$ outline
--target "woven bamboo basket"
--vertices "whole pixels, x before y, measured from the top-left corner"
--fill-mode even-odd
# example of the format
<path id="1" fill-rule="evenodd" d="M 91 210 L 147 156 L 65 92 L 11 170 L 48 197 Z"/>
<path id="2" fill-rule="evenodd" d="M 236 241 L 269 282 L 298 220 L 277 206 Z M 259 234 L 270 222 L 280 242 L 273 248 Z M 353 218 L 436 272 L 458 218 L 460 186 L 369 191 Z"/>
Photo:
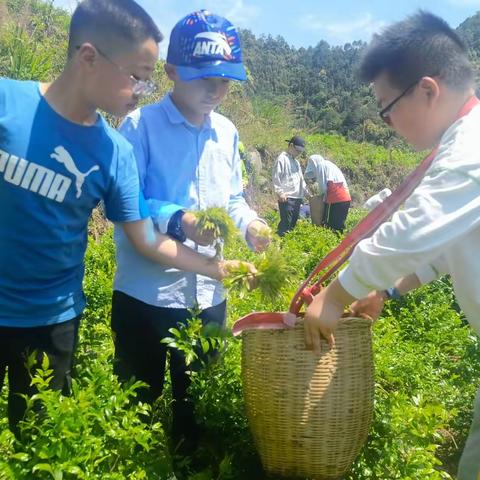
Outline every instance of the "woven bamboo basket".
<path id="1" fill-rule="evenodd" d="M 284 329 L 247 329 L 242 332 L 242 376 L 246 411 L 252 433 L 265 470 L 275 478 L 292 476 L 320 480 L 338 480 L 348 471 L 365 442 L 372 419 L 374 385 L 371 340 L 371 321 L 358 318 L 345 318 L 337 330 L 335 347 L 331 350 L 323 339 L 320 356 L 305 348 L 303 321 L 298 318 L 295 327 Z"/>

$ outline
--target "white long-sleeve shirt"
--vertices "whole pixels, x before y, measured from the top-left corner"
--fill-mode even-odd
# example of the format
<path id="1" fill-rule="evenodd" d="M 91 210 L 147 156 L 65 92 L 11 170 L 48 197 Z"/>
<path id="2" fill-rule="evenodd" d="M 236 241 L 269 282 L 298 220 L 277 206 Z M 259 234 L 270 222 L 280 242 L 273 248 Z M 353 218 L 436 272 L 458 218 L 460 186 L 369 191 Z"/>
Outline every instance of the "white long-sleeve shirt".
<path id="1" fill-rule="evenodd" d="M 469 113 L 452 124 L 442 137 L 436 157 L 419 185 L 405 203 L 405 208 L 394 213 L 391 220 L 382 224 L 373 236 L 360 242 L 354 250 L 348 266 L 340 273 L 339 280 L 343 287 L 356 298 L 362 298 L 372 290 L 389 288 L 399 278 L 416 272 L 422 282 L 431 281 L 440 274 L 450 274 L 458 301 L 473 328 L 480 334 L 480 134 L 480 106 L 476 106 Z"/>
<path id="2" fill-rule="evenodd" d="M 381 191 L 367 199 L 365 202 L 362 207 L 363 208 L 370 211 L 372 210 L 378 205 L 383 202 L 386 198 L 392 194 L 391 190 L 389 188 L 385 188 L 381 190 Z"/>
<path id="3" fill-rule="evenodd" d="M 273 171 L 273 181 L 275 192 L 278 196 L 283 195 L 292 198 L 303 198 L 307 191 L 305 182 L 301 168 L 300 163 L 286 152 L 282 152 L 278 157 L 275 163 Z"/>

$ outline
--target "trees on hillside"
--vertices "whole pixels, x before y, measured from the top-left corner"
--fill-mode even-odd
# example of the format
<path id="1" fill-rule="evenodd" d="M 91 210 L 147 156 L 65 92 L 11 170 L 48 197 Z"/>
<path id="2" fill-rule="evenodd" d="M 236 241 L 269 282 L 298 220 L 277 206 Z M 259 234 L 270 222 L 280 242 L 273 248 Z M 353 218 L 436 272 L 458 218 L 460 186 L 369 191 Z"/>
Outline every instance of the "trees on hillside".
<path id="1" fill-rule="evenodd" d="M 290 103 L 294 105 L 294 123 L 296 127 L 315 132 L 337 133 L 358 141 L 370 141 L 387 147 L 392 135 L 378 118 L 376 101 L 370 88 L 360 83 L 355 72 L 361 56 L 366 46 L 366 42 L 356 41 L 340 46 L 331 46 L 323 40 L 313 47 L 295 49 L 281 37 L 263 36 L 257 37 L 248 30 L 243 30 L 241 34 L 244 47 L 245 62 L 252 73 L 252 80 L 248 87 L 251 95 L 266 98 L 280 105 Z M 464 21 L 457 29 L 470 50 L 472 60 L 480 73 L 480 12 Z"/>

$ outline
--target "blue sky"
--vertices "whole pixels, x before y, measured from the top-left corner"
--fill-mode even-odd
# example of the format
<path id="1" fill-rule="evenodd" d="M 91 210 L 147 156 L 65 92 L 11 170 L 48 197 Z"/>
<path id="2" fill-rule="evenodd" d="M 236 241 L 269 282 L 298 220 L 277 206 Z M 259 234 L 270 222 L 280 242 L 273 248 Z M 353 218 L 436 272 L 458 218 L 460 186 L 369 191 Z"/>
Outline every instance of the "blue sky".
<path id="1" fill-rule="evenodd" d="M 288 43 L 297 47 L 315 46 L 320 40 L 325 40 L 332 45 L 339 45 L 359 39 L 368 41 L 373 33 L 377 31 L 383 26 L 400 19 L 420 8 L 428 10 L 444 18 L 452 27 L 456 27 L 468 17 L 480 10 L 480 0 L 371 0 L 367 1 L 351 0 L 299 0 L 295 2 L 282 0 L 137 0 L 154 18 L 167 39 L 161 44 L 162 57 L 164 57 L 168 42 L 168 36 L 174 24 L 182 17 L 192 11 L 204 8 L 224 16 L 240 27 L 248 28 L 257 35 L 263 34 L 282 35 Z M 77 0 L 54 0 L 55 5 L 73 9 Z"/>

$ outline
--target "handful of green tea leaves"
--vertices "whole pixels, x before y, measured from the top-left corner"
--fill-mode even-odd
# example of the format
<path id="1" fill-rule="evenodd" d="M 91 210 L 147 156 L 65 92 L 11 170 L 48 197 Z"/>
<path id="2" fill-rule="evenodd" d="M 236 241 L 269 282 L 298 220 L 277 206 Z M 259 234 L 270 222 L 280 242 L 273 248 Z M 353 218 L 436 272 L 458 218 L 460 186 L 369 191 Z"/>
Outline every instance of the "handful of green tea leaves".
<path id="1" fill-rule="evenodd" d="M 271 245 L 266 251 L 258 255 L 253 262 L 258 273 L 255 276 L 258 288 L 263 296 L 273 301 L 280 293 L 282 288 L 288 281 L 288 277 L 290 273 L 290 269 L 285 258 L 277 246 Z M 247 266 L 241 264 L 236 268 L 230 270 L 230 273 L 224 281 L 224 286 L 228 289 L 236 289 L 242 298 L 249 290 L 249 280 L 251 276 Z"/>
<path id="2" fill-rule="evenodd" d="M 220 257 L 223 246 L 221 241 L 226 245 L 232 242 L 239 233 L 237 228 L 225 209 L 221 207 L 211 207 L 204 210 L 196 211 L 191 212 L 195 215 L 197 222 L 197 227 L 200 233 L 212 232 L 215 239 L 216 257 Z"/>
<path id="3" fill-rule="evenodd" d="M 320 194 L 320 190 L 319 185 L 317 181 L 313 181 L 315 182 L 307 182 L 307 187 L 310 194 L 310 196 L 319 196 Z"/>
<path id="4" fill-rule="evenodd" d="M 278 296 L 289 275 L 289 267 L 278 246 L 271 245 L 266 251 L 256 256 L 253 262 L 258 272 L 255 276 L 255 281 L 263 296 L 272 299 Z M 212 233 L 216 240 L 215 246 L 217 258 L 221 256 L 223 245 L 230 244 L 239 233 L 237 228 L 225 209 L 221 207 L 211 207 L 204 210 L 191 212 L 197 217 L 197 227 L 200 233 Z M 236 289 L 242 297 L 250 290 L 252 275 L 247 265 L 240 263 L 237 267 L 230 270 L 228 277 L 224 280 L 224 284 L 227 289 Z M 271 238 L 270 229 L 266 228 L 262 231 L 258 231 L 256 235 Z"/>

